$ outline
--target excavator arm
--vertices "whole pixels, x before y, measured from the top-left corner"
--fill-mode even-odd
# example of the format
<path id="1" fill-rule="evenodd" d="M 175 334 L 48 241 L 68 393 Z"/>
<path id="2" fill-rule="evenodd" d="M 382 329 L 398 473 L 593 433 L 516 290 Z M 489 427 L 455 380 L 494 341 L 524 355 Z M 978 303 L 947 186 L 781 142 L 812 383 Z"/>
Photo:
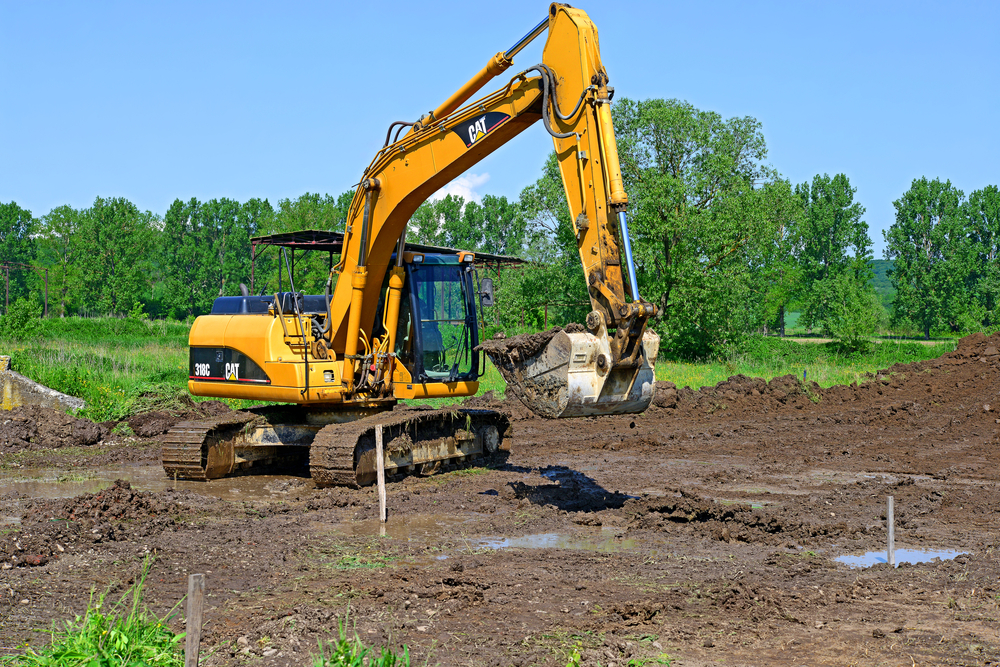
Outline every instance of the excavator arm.
<path id="1" fill-rule="evenodd" d="M 330 348 L 343 355 L 343 389 L 346 397 L 353 391 L 360 342 L 371 338 L 387 272 L 389 277 L 382 322 L 385 333 L 371 348 L 384 351 L 375 363 L 391 365 L 402 284 L 405 230 L 413 213 L 431 195 L 536 122 L 541 120 L 554 142 L 592 306 L 585 332 L 564 333 L 531 350 L 487 348 L 513 390 L 538 413 L 548 416 L 642 411 L 648 404 L 653 392 L 652 368 L 659 340 L 645 325 L 657 310 L 637 292 L 626 218 L 628 199 L 623 187 L 610 108 L 613 90 L 600 56 L 597 29 L 583 11 L 554 2 L 545 20 L 508 50 L 493 57 L 482 70 L 440 106 L 413 123 L 394 123 L 384 146 L 365 171 L 349 210 L 337 284 L 331 298 Z M 502 89 L 465 104 L 478 90 L 512 65 L 514 55 L 547 28 L 548 36 L 542 63 L 516 74 Z M 389 140 L 395 126 L 397 136 L 410 127 L 400 139 Z"/>

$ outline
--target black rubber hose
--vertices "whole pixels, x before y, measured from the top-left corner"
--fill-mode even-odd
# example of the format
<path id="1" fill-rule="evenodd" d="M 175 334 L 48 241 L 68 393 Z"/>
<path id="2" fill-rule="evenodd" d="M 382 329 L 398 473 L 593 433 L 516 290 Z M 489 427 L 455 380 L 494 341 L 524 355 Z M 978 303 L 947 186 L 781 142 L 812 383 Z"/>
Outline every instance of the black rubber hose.
<path id="1" fill-rule="evenodd" d="M 542 81 L 543 93 L 543 111 L 542 116 L 543 124 L 547 132 L 552 136 L 556 138 L 568 138 L 573 136 L 577 136 L 577 132 L 559 133 L 552 129 L 549 117 L 549 103 L 550 87 L 551 83 L 549 79 L 550 71 L 543 65 L 539 64 L 524 71 L 524 73 L 535 71 L 539 73 Z"/>
<path id="2" fill-rule="evenodd" d="M 397 130 L 397 138 L 400 131 L 405 127 L 410 127 L 414 125 L 414 122 L 396 121 L 391 124 L 388 129 L 387 134 L 383 148 L 387 147 L 390 142 L 390 137 L 392 133 L 393 128 L 397 126 L 401 126 L 399 130 Z"/>
<path id="3" fill-rule="evenodd" d="M 596 86 L 590 85 L 582 91 L 579 99 L 572 111 L 567 115 L 562 114 L 559 108 L 557 99 L 555 96 L 557 85 L 557 79 L 551 69 L 546 64 L 539 64 L 537 67 L 541 68 L 548 72 L 549 80 L 552 89 L 553 101 L 552 108 L 556 116 L 563 120 L 569 120 L 576 115 L 583 103 L 589 91 L 596 89 Z"/>

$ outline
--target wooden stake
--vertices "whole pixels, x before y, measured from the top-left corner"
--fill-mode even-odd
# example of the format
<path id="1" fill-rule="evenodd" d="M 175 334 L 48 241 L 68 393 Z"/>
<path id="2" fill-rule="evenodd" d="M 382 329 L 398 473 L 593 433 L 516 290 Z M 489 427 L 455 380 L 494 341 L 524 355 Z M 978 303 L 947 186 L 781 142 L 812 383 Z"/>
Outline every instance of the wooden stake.
<path id="1" fill-rule="evenodd" d="M 890 566 L 895 568 L 895 562 L 894 527 L 894 496 L 888 496 L 887 501 L 887 514 L 888 536 L 887 559 Z"/>
<path id="2" fill-rule="evenodd" d="M 382 425 L 378 425 L 375 432 L 376 440 L 377 478 L 380 507 L 380 522 L 384 524 L 387 519 L 385 482 L 384 454 L 383 443 L 383 430 Z"/>
<path id="3" fill-rule="evenodd" d="M 198 667 L 204 600 L 204 574 L 191 574 L 189 578 L 187 607 L 185 655 L 185 667 Z"/>

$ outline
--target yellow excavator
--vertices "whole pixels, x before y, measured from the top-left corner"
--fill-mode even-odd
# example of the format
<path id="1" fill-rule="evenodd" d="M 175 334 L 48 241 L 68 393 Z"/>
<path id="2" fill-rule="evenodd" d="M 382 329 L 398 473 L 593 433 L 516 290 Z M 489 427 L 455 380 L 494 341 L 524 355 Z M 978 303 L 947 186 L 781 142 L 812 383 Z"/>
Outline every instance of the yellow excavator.
<path id="1" fill-rule="evenodd" d="M 415 210 L 431 195 L 540 119 L 554 142 L 592 306 L 585 324 L 520 340 L 486 342 L 485 349 L 514 394 L 540 416 L 557 417 L 634 413 L 645 410 L 653 396 L 658 337 L 645 326 L 657 309 L 638 295 L 626 216 L 627 208 L 610 108 L 613 92 L 600 56 L 597 30 L 584 11 L 554 2 L 546 18 L 508 50 L 496 54 L 485 67 L 442 104 L 414 122 L 392 123 L 383 146 L 361 177 L 337 246 L 340 260 L 331 268 L 324 295 L 296 293 L 287 255 L 283 255 L 289 290 L 266 296 L 219 297 L 210 314 L 196 318 L 190 333 L 189 390 L 193 395 L 256 400 L 280 404 L 177 425 L 163 437 L 163 466 L 168 476 L 183 479 L 211 479 L 308 456 L 311 475 L 318 485 L 365 485 L 376 479 L 376 439 L 381 437 L 386 474 L 392 477 L 469 463 L 499 450 L 509 424 L 504 416 L 494 411 L 466 409 L 390 411 L 400 399 L 475 396 L 485 360 L 480 364 L 473 252 L 424 253 L 405 243 L 406 226 Z M 510 68 L 517 53 L 547 29 L 542 63 L 515 74 L 501 89 L 468 103 L 484 85 Z"/>

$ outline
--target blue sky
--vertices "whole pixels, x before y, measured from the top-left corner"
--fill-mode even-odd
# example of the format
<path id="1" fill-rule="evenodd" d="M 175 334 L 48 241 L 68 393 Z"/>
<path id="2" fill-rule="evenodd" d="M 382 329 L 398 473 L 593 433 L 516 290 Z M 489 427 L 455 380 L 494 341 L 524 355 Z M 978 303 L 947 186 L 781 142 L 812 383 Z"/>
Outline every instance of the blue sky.
<path id="1" fill-rule="evenodd" d="M 453 3 L 63 2 L 0 2 L 0 201 L 15 201 L 40 216 L 59 204 L 88 207 L 97 196 L 123 196 L 161 216 L 175 198 L 293 198 L 307 191 L 337 194 L 350 188 L 380 146 L 390 121 L 411 120 L 439 104 L 498 51 L 504 50 L 545 16 L 547 5 L 539 2 Z M 599 28 L 603 58 L 618 96 L 678 98 L 726 117 L 752 115 L 762 122 L 771 165 L 794 182 L 809 180 L 815 173 L 847 173 L 864 207 L 878 258 L 883 247 L 881 232 L 893 222 L 893 202 L 920 176 L 947 178 L 967 193 L 1000 180 L 1000 2 L 755 2 L 673 3 L 576 0 Z M 534 127 L 470 171 L 453 191 L 514 197 L 537 177 L 551 144 L 542 127 Z M 515 71 L 540 61 L 543 37 L 515 58 Z"/>

